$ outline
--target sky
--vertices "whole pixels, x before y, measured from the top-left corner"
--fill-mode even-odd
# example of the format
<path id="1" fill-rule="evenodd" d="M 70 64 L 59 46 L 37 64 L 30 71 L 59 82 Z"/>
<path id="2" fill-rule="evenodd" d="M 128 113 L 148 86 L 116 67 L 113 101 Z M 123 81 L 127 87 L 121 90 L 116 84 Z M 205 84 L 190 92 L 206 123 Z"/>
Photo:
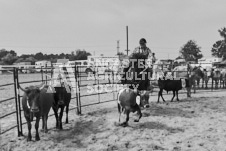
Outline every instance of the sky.
<path id="1" fill-rule="evenodd" d="M 216 41 L 221 39 L 218 30 L 226 26 L 226 1 L 224 0 L 68 0 L 66 1 L 60 0 L 0 0 L 0 49 L 4 48 L 8 50 L 15 50 L 19 55 L 24 54 L 34 54 L 40 52 L 50 54 L 70 53 L 75 50 L 80 49 L 88 51 L 93 55 L 115 56 L 117 52 L 117 42 L 119 39 L 119 51 L 125 53 L 127 40 L 126 37 L 126 26 L 128 26 L 128 42 L 130 53 L 139 45 L 139 39 L 144 37 L 147 41 L 147 46 L 155 53 L 158 59 L 175 59 L 179 54 L 180 48 L 190 40 L 195 40 L 198 46 L 200 46 L 204 57 L 211 57 L 211 50 L 212 46 Z"/>

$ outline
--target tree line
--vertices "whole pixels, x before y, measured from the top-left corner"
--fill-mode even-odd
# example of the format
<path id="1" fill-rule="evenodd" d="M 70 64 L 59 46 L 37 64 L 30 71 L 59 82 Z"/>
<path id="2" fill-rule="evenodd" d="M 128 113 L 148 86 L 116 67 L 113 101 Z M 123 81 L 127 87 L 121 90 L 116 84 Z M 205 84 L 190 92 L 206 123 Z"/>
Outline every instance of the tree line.
<path id="1" fill-rule="evenodd" d="M 51 61 L 53 63 L 57 62 L 57 59 L 69 59 L 70 61 L 77 60 L 86 60 L 89 55 L 91 55 L 90 53 L 84 50 L 81 50 L 79 49 L 75 51 L 73 51 L 69 54 L 62 53 L 60 54 L 44 54 L 41 52 L 39 52 L 35 54 L 23 54 L 19 56 L 17 54 L 14 50 L 11 50 L 9 51 L 5 49 L 1 49 L 0 52 L 0 65 L 11 65 L 15 63 L 24 62 L 30 62 L 34 65 L 36 61 L 45 60 Z"/>

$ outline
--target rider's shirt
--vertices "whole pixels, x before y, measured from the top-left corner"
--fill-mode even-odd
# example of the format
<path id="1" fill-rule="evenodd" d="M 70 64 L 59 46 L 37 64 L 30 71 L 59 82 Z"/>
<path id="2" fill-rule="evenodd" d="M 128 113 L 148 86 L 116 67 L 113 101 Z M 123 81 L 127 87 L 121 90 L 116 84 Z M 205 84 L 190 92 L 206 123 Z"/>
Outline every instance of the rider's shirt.
<path id="1" fill-rule="evenodd" d="M 150 49 L 147 47 L 146 48 L 136 47 L 134 51 L 132 52 L 135 53 L 144 53 L 142 54 L 146 55 L 147 58 L 151 58 L 152 57 L 152 53 Z"/>
<path id="2" fill-rule="evenodd" d="M 139 46 L 140 47 L 136 47 L 131 55 L 134 53 L 144 53 L 142 54 L 146 55 L 147 60 L 146 61 L 147 64 L 150 68 L 152 63 L 153 65 L 153 59 L 152 52 L 148 47 L 144 48 L 143 48 Z"/>

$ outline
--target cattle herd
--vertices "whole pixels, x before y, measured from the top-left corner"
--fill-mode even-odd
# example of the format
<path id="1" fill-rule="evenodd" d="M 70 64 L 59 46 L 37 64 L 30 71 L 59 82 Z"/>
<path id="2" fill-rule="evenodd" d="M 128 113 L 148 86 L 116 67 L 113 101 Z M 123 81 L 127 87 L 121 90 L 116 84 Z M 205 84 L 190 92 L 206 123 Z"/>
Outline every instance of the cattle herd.
<path id="1" fill-rule="evenodd" d="M 61 84 L 57 86 L 41 84 L 40 86 L 30 86 L 23 89 L 20 85 L 20 89 L 25 92 L 24 93 L 22 101 L 22 105 L 24 112 L 24 116 L 27 122 L 28 134 L 27 141 L 32 141 L 31 131 L 31 127 L 32 127 L 31 123 L 34 117 L 36 118 L 35 128 L 36 132 L 35 140 L 37 141 L 40 140 L 38 129 L 39 129 L 39 122 L 42 117 L 42 128 L 46 134 L 47 132 L 47 124 L 48 114 L 51 108 L 53 109 L 56 121 L 56 129 L 63 129 L 62 124 L 62 119 L 65 106 L 66 108 L 66 123 L 68 123 L 68 116 L 69 106 L 71 98 L 71 93 L 66 90 L 65 84 Z M 137 112 L 138 118 L 134 122 L 139 122 L 140 118 L 142 117 L 141 108 L 149 108 L 149 95 L 153 89 L 152 85 L 146 90 L 142 90 L 126 88 L 123 89 L 118 92 L 118 97 L 117 101 L 118 103 L 119 121 L 119 125 L 124 126 L 128 126 L 129 116 L 130 112 Z M 186 88 L 188 93 L 188 97 L 190 97 L 190 91 L 192 86 L 200 77 L 204 77 L 194 70 L 193 74 L 187 77 L 183 77 L 178 79 L 169 79 L 165 77 L 158 79 L 158 85 L 159 89 L 157 102 L 159 102 L 160 95 L 164 103 L 165 101 L 162 94 L 163 90 L 167 91 L 173 91 L 173 96 L 171 100 L 172 102 L 176 94 L 177 101 L 179 101 L 178 95 L 178 91 L 182 89 L 182 88 Z M 121 124 L 120 118 L 122 113 L 126 114 L 126 119 Z M 59 115 L 58 114 L 58 109 L 61 109 Z M 49 93 L 50 89 L 53 93 Z M 224 76 L 226 77 L 226 73 Z"/>
<path id="2" fill-rule="evenodd" d="M 24 93 L 22 100 L 22 105 L 24 112 L 24 116 L 27 122 L 28 130 L 28 134 L 27 141 L 31 141 L 32 138 L 31 133 L 31 122 L 33 121 L 33 117 L 36 117 L 36 121 L 35 125 L 36 133 L 35 139 L 36 141 L 40 140 L 39 134 L 38 131 L 40 118 L 42 118 L 42 128 L 46 134 L 47 132 L 47 124 L 48 114 L 52 106 L 55 115 L 56 121 L 56 128 L 59 129 L 63 129 L 62 124 L 62 120 L 64 108 L 66 107 L 66 123 L 68 123 L 68 117 L 69 105 L 71 98 L 71 93 L 67 93 L 66 89 L 63 84 L 54 86 L 50 86 L 42 84 L 41 86 L 30 86 L 25 88 L 25 89 L 20 86 L 20 90 L 21 88 Z M 59 116 L 58 115 L 58 111 L 59 107 L 61 110 Z M 53 93 L 50 93 L 50 89 L 51 91 Z"/>

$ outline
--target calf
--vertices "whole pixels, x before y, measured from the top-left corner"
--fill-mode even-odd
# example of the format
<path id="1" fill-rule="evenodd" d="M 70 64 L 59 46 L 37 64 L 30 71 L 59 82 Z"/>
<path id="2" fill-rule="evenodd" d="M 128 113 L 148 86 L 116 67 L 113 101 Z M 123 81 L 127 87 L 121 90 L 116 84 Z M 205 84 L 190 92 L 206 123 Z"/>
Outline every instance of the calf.
<path id="1" fill-rule="evenodd" d="M 24 115 L 27 122 L 28 130 L 28 134 L 27 141 L 31 141 L 32 138 L 31 133 L 31 126 L 32 128 L 31 121 L 33 121 L 33 120 L 34 115 L 36 117 L 36 121 L 35 125 L 36 133 L 35 139 L 36 141 L 40 140 L 39 134 L 38 132 L 40 117 L 42 117 L 42 129 L 43 127 L 45 134 L 47 131 L 47 124 L 48 114 L 52 105 L 54 101 L 53 94 L 49 93 L 47 93 L 47 90 L 48 86 L 44 86 L 44 85 L 40 88 L 33 86 L 27 87 L 24 89 L 20 87 L 24 92 L 24 94 L 22 100 L 22 106 L 24 111 Z"/>
<path id="2" fill-rule="evenodd" d="M 171 103 L 172 102 L 175 96 L 175 92 L 177 96 L 177 101 L 179 101 L 178 96 L 178 91 L 182 89 L 183 85 L 184 86 L 188 87 L 189 85 L 189 80 L 187 79 L 177 79 L 179 80 L 175 79 L 176 80 L 172 79 L 159 78 L 158 83 L 158 85 L 160 89 L 158 95 L 158 99 L 157 103 L 159 103 L 159 97 L 161 96 L 163 101 L 165 102 L 165 101 L 162 94 L 163 90 L 166 90 L 168 94 L 168 91 L 173 91 L 173 98 L 171 99 Z"/>
<path id="3" fill-rule="evenodd" d="M 71 91 L 70 87 L 67 85 L 61 84 L 61 86 L 58 86 L 54 87 L 55 92 L 54 93 L 54 99 L 55 101 L 53 105 L 53 108 L 56 120 L 56 128 L 61 129 L 63 129 L 62 124 L 62 120 L 64 108 L 66 107 L 66 123 L 68 123 L 68 119 L 69 105 L 71 98 L 71 94 L 70 90 Z M 58 115 L 58 111 L 59 107 L 61 109 L 60 112 L 59 117 Z M 68 86 L 69 87 L 66 87 L 64 86 Z"/>
<path id="4" fill-rule="evenodd" d="M 131 89 L 127 88 L 120 90 L 118 94 L 118 103 L 119 121 L 120 125 L 125 126 L 127 126 L 128 125 L 129 117 L 130 112 L 134 112 L 133 113 L 137 111 L 139 116 L 138 119 L 134 120 L 134 122 L 139 122 L 139 121 L 142 116 L 141 110 L 140 107 L 149 107 L 148 98 L 149 100 L 149 91 L 143 91 L 139 94 L 140 93 L 136 90 Z M 126 113 L 126 121 L 122 123 L 120 123 L 120 120 L 121 114 L 123 111 L 125 115 Z M 140 99 L 137 99 L 137 95 L 138 97 L 140 94 Z"/>

